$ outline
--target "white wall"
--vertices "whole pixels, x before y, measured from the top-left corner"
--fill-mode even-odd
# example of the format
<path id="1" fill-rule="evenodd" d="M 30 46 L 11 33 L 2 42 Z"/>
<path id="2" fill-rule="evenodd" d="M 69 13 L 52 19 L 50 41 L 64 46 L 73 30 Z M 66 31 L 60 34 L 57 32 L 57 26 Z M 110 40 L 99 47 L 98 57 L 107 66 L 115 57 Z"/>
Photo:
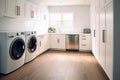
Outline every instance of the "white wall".
<path id="1" fill-rule="evenodd" d="M 49 6 L 49 11 L 52 12 L 73 12 L 74 14 L 74 32 L 83 32 L 83 28 L 90 28 L 90 6 L 88 5 L 83 5 L 85 6 L 82 5 L 80 6 Z"/>
<path id="2" fill-rule="evenodd" d="M 36 23 L 33 21 L 29 21 L 29 25 L 27 25 L 25 24 L 26 20 L 25 19 L 13 18 L 7 18 L 9 17 L 5 18 L 7 17 L 4 17 L 0 18 L 0 31 L 29 31 L 36 30 L 36 26 L 35 28 L 36 24 L 34 27 L 33 23 L 34 24 Z"/>

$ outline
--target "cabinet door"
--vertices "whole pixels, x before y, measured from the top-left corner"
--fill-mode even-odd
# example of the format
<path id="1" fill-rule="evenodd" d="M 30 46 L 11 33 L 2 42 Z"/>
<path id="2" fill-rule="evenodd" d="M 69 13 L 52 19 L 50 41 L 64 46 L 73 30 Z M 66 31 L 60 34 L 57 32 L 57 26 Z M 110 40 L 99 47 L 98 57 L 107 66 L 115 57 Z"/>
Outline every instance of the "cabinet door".
<path id="1" fill-rule="evenodd" d="M 101 10 L 104 6 L 105 8 L 105 2 L 107 1 L 103 0 L 100 0 L 100 8 Z"/>
<path id="2" fill-rule="evenodd" d="M 108 75 L 110 78 L 110 80 L 112 80 L 113 66 L 113 9 L 112 2 L 106 9 L 106 68 Z"/>
<path id="3" fill-rule="evenodd" d="M 95 34 L 96 38 L 94 39 L 96 39 L 95 44 L 96 49 L 95 54 L 97 59 L 99 60 L 99 57 L 100 53 L 99 55 L 100 51 L 100 43 L 99 39 L 100 35 L 99 37 L 100 33 L 100 29 L 99 31 L 100 28 L 99 23 L 100 19 L 99 12 L 99 2 L 97 2 L 95 10 L 96 13 L 95 18 L 95 30 L 96 30 Z"/>
<path id="4" fill-rule="evenodd" d="M 96 32 L 95 27 L 95 1 L 92 0 L 91 11 L 90 10 L 91 14 L 91 28 L 92 40 L 92 52 L 96 57 L 95 53 L 96 49 L 95 44 L 96 39 L 94 38 L 96 38 L 95 33 Z M 79 40 L 79 42 L 80 42 L 80 41 Z"/>
<path id="5" fill-rule="evenodd" d="M 31 4 L 31 18 L 36 20 L 37 18 L 37 6 L 35 4 Z"/>
<path id="6" fill-rule="evenodd" d="M 6 3 L 5 2 L 7 1 L 3 0 L 0 0 L 0 16 L 3 16 L 5 12 L 5 5 Z"/>
<path id="7" fill-rule="evenodd" d="M 51 48 L 57 49 L 56 48 L 58 49 L 59 47 L 58 42 L 59 44 L 59 39 L 58 35 L 53 35 L 55 34 L 51 35 L 50 40 L 51 38 L 51 44 L 50 42 Z"/>
<path id="8" fill-rule="evenodd" d="M 106 43 L 105 38 L 105 34 L 106 30 L 105 25 L 105 9 L 103 9 L 100 13 L 100 62 L 103 68 L 105 69 L 105 59 L 106 55 L 105 50 L 106 46 L 105 48 L 106 44 L 105 41 Z"/>
<path id="9" fill-rule="evenodd" d="M 106 0 L 106 3 L 108 3 L 112 1 L 113 0 Z"/>
<path id="10" fill-rule="evenodd" d="M 37 18 L 37 6 L 34 4 L 30 2 L 26 1 L 25 4 L 25 17 L 28 19 L 32 19 L 36 20 Z"/>
<path id="11" fill-rule="evenodd" d="M 58 42 L 59 46 L 59 49 L 61 49 L 65 50 L 65 35 L 58 35 L 59 43 Z"/>
<path id="12" fill-rule="evenodd" d="M 49 44 L 48 39 L 49 41 L 49 36 L 48 35 L 44 35 L 44 40 L 43 38 L 44 42 L 44 51 L 48 50 L 49 48 Z"/>
<path id="13" fill-rule="evenodd" d="M 6 0 L 5 11 L 5 16 L 11 17 L 15 17 L 15 0 Z"/>
<path id="14" fill-rule="evenodd" d="M 40 45 L 40 53 L 42 53 L 47 50 L 47 46 L 46 48 L 47 44 L 47 39 L 46 35 L 41 35 L 40 38 L 40 43 L 39 41 Z"/>
<path id="15" fill-rule="evenodd" d="M 15 9 L 15 15 L 18 17 L 24 17 L 24 0 L 16 0 Z"/>
<path id="16" fill-rule="evenodd" d="M 37 36 L 37 55 L 40 55 L 41 53 L 41 37 L 39 36 Z"/>
<path id="17" fill-rule="evenodd" d="M 31 3 L 27 1 L 25 1 L 25 12 L 24 10 L 25 14 L 25 18 L 30 19 L 31 17 Z"/>
<path id="18" fill-rule="evenodd" d="M 52 35 L 51 35 L 50 39 L 51 37 L 51 48 L 56 49 L 65 49 L 65 35 L 63 35 L 57 34 L 59 35 L 54 34 Z"/>
<path id="19" fill-rule="evenodd" d="M 41 21 L 41 8 L 37 6 L 37 20 Z"/>

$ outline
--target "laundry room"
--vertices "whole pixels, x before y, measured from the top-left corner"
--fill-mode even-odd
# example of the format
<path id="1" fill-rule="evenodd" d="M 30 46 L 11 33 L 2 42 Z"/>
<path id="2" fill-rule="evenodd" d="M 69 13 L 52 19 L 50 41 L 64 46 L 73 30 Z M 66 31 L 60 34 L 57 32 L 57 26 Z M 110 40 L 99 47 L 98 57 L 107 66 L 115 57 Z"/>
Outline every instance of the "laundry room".
<path id="1" fill-rule="evenodd" d="M 0 0 L 0 80 L 120 80 L 120 75 L 119 77 L 120 71 L 119 56 L 120 48 L 119 50 L 120 44 L 120 35 L 119 37 L 120 31 L 120 4 L 119 6 L 120 0 Z"/>

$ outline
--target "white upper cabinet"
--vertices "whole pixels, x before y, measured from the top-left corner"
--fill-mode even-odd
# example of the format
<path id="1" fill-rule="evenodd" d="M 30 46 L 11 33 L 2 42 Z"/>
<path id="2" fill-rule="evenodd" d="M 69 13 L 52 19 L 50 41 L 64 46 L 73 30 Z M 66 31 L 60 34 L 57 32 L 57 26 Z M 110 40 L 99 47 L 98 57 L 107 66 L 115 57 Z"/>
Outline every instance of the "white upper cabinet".
<path id="1" fill-rule="evenodd" d="M 25 10 L 24 8 L 25 12 L 24 10 L 25 14 L 25 18 L 30 19 L 31 17 L 31 3 L 27 1 L 25 1 Z"/>
<path id="2" fill-rule="evenodd" d="M 4 0 L 7 2 L 3 5 L 5 5 L 5 15 L 3 16 L 14 17 L 15 17 L 15 4 L 16 0 Z"/>
<path id="3" fill-rule="evenodd" d="M 108 5 L 112 0 L 99 0 L 100 2 L 100 9 L 101 9 Z"/>
<path id="4" fill-rule="evenodd" d="M 41 7 L 38 6 L 37 9 L 37 16 L 36 14 L 37 20 L 41 21 Z"/>
<path id="5" fill-rule="evenodd" d="M 36 20 L 37 18 L 37 6 L 35 4 L 31 4 L 31 13 L 30 11 L 31 15 L 31 18 Z"/>
<path id="6" fill-rule="evenodd" d="M 0 0 L 0 16 L 1 16 L 4 17 L 2 16 L 13 17 L 24 17 L 24 0 Z"/>
<path id="7" fill-rule="evenodd" d="M 104 0 L 100 0 L 100 8 L 103 8 L 105 6 L 105 2 L 107 1 Z"/>
<path id="8" fill-rule="evenodd" d="M 26 1 L 25 4 L 25 17 L 26 19 L 39 20 L 41 19 L 41 8 L 37 5 L 28 1 Z"/>
<path id="9" fill-rule="evenodd" d="M 4 15 L 5 13 L 5 0 L 0 0 L 0 17 Z"/>
<path id="10" fill-rule="evenodd" d="M 106 3 L 109 3 L 114 0 L 106 0 Z"/>
<path id="11" fill-rule="evenodd" d="M 15 15 L 19 17 L 24 17 L 24 0 L 16 0 L 15 7 Z"/>

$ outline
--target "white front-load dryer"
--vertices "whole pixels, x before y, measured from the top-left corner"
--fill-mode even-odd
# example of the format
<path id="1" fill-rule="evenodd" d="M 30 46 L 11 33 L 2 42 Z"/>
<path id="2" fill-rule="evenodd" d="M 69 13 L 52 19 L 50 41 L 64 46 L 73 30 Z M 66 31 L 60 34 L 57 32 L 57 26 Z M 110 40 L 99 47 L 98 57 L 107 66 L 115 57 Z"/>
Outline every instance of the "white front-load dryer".
<path id="1" fill-rule="evenodd" d="M 23 65 L 24 64 L 25 56 L 25 33 L 23 32 L 0 32 L 0 73 L 5 74 L 7 74 L 17 69 Z"/>
<path id="2" fill-rule="evenodd" d="M 36 31 L 28 31 L 26 32 L 25 33 L 26 37 L 25 38 L 26 44 L 26 48 L 25 59 L 25 63 L 26 63 L 34 59 L 35 57 L 36 59 L 37 53 L 37 44 Z"/>

